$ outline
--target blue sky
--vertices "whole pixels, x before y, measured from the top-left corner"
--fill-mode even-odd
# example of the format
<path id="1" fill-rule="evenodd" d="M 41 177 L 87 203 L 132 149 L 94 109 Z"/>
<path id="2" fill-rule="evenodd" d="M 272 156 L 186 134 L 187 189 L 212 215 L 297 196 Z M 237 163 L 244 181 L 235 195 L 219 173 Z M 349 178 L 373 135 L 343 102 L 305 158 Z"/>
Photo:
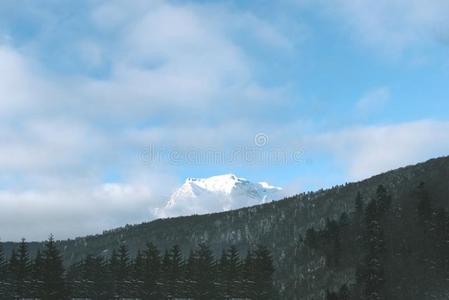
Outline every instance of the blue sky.
<path id="1" fill-rule="evenodd" d="M 0 5 L 0 227 L 1 239 L 43 239 L 52 231 L 59 239 L 97 232 L 105 229 L 155 218 L 154 209 L 163 206 L 171 192 L 187 177 L 204 177 L 231 172 L 254 181 L 266 181 L 284 188 L 290 194 L 362 179 L 381 172 L 449 153 L 449 20 L 449 4 L 444 0 L 369 0 L 193 1 L 48 1 L 3 1 Z M 264 157 L 275 151 L 289 158 L 285 161 Z M 260 156 L 249 161 L 241 156 L 251 152 Z M 262 146 L 255 143 L 255 136 L 266 138 Z M 147 155 L 150 148 L 156 151 L 157 157 Z M 210 159 L 211 152 L 222 159 Z M 229 160 L 236 152 L 241 155 Z"/>

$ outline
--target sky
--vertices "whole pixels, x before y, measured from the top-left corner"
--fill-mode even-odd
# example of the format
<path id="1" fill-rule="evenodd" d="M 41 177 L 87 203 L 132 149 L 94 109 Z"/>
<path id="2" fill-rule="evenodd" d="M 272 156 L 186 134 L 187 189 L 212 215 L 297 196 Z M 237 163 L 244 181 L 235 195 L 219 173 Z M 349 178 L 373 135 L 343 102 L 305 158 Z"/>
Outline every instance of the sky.
<path id="1" fill-rule="evenodd" d="M 445 0 L 388 0 L 170 1 L 96 1 L 43 1 L 5 0 L 0 3 L 0 236 L 1 240 L 43 240 L 51 233 L 60 239 L 98 233 L 104 230 L 157 218 L 155 211 L 164 205 L 172 192 L 188 177 L 203 177 L 231 173 L 255 181 L 266 181 L 293 194 L 366 178 L 375 174 L 449 153 L 449 3 Z"/>

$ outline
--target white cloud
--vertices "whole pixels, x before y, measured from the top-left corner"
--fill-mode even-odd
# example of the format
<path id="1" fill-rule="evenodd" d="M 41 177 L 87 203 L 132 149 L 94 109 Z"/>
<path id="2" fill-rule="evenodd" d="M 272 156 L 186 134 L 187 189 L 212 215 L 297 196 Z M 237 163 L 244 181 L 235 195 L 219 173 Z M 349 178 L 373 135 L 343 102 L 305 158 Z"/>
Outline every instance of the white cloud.
<path id="1" fill-rule="evenodd" d="M 348 174 L 352 180 L 359 180 L 383 172 L 439 156 L 447 155 L 449 152 L 449 122 L 426 120 L 399 124 L 367 127 L 351 128 L 335 132 L 331 132 L 319 135 L 309 140 L 309 145 L 317 150 L 328 152 L 334 155 L 336 159 L 344 168 L 348 170 Z"/>
<path id="2" fill-rule="evenodd" d="M 2 239 L 44 239 L 51 231 L 59 238 L 96 232 L 108 228 L 152 218 L 151 209 L 160 207 L 161 198 L 165 200 L 175 182 L 172 176 L 165 176 L 169 169 L 157 170 L 140 160 L 138 155 L 150 143 L 188 146 L 193 140 L 197 146 L 238 143 L 245 139 L 252 141 L 254 133 L 246 120 L 269 112 L 271 108 L 283 104 L 275 101 L 285 92 L 284 87 L 264 87 L 258 80 L 247 49 L 234 37 L 242 32 L 255 38 L 259 44 L 268 47 L 290 47 L 286 38 L 268 23 L 248 13 L 241 14 L 225 6 L 176 4 L 159 1 L 136 1 L 131 5 L 122 1 L 93 2 L 89 21 L 80 16 L 61 15 L 41 7 L 30 7 L 33 16 L 39 16 L 39 25 L 30 41 L 18 44 L 13 37 L 0 47 L 0 193 L 0 228 L 11 228 L 3 233 Z M 108 183 L 108 173 L 119 173 L 119 182 Z M 143 181 L 134 174 L 152 174 L 152 180 Z M 86 24 L 90 31 L 79 34 L 73 28 L 85 28 Z M 235 116 L 246 121 L 229 122 Z M 245 133 L 243 137 L 235 138 L 235 132 Z M 161 191 L 160 182 L 164 182 L 165 191 Z M 50 46 L 53 56 L 46 53 Z"/>
<path id="3" fill-rule="evenodd" d="M 131 224 L 150 220 L 155 217 L 152 213 L 154 208 L 160 207 L 166 202 L 175 182 L 171 175 L 159 173 L 139 180 L 120 183 L 86 183 L 54 182 L 51 189 L 13 190 L 0 190 L 0 201 L 2 209 L 0 211 L 0 228 L 2 228 L 2 241 L 15 240 L 25 237 L 29 240 L 45 240 L 51 232 L 58 238 L 72 238 L 78 236 L 99 233 L 103 230 L 110 229 L 127 224 Z M 160 185 L 161 180 L 165 181 L 164 186 Z"/>
<path id="4" fill-rule="evenodd" d="M 316 1 L 305 1 L 299 0 L 300 5 L 313 5 L 325 13 L 327 17 L 334 18 L 338 25 L 350 32 L 356 41 L 360 41 L 366 45 L 387 54 L 397 55 L 412 46 L 420 46 L 428 44 L 448 36 L 449 30 L 449 22 L 447 18 L 449 11 L 449 2 L 444 0 L 380 0 L 376 1 L 364 0 L 344 0 L 330 1 L 326 0 Z"/>
<path id="5" fill-rule="evenodd" d="M 4 117 L 6 115 L 15 112 L 19 109 L 25 109 L 27 105 L 33 99 L 30 90 L 34 91 L 41 85 L 31 78 L 24 60 L 20 55 L 11 48 L 0 45 L 0 94 L 2 98 L 0 102 L 0 115 Z"/>
<path id="6" fill-rule="evenodd" d="M 11 126 L 3 125 L 0 129 L 0 138 L 2 142 L 2 146 L 0 149 L 0 167 L 3 172 L 25 172 L 29 173 L 53 170 L 71 169 L 81 163 L 84 157 L 90 152 L 95 151 L 100 141 L 94 138 L 94 131 L 81 124 L 60 120 L 26 120 L 22 124 Z"/>
<path id="7" fill-rule="evenodd" d="M 266 88 L 259 84 L 251 67 L 251 63 L 245 51 L 233 38 L 234 32 L 245 28 L 249 23 L 251 28 L 261 28 L 255 34 L 264 36 L 263 41 L 272 44 L 287 44 L 287 40 L 268 24 L 253 16 L 232 14 L 223 9 L 183 5 L 155 4 L 122 27 L 121 35 L 117 38 L 120 45 L 114 52 L 114 62 L 111 69 L 111 76 L 105 80 L 89 80 L 82 87 L 82 98 L 92 99 L 100 112 L 104 107 L 109 112 L 122 118 L 127 116 L 138 117 L 147 117 L 159 114 L 177 115 L 181 111 L 183 118 L 196 117 L 207 112 L 223 119 L 222 109 L 235 113 L 250 106 L 254 113 L 266 109 L 266 105 L 274 106 L 276 98 L 283 90 L 278 88 Z M 209 14 L 219 15 L 216 19 L 207 18 Z M 237 26 L 231 20 L 239 20 L 241 25 Z M 127 109 L 122 109 L 125 104 Z"/>

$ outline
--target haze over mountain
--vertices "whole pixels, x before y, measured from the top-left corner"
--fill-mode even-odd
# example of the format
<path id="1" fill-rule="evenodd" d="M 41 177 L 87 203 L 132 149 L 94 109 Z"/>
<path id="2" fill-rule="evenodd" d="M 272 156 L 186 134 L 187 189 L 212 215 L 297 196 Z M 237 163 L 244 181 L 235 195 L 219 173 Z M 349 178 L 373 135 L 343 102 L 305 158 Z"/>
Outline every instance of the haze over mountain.
<path id="1" fill-rule="evenodd" d="M 156 215 L 160 217 L 172 217 L 184 215 L 202 214 L 225 211 L 264 203 L 275 200 L 279 200 L 284 196 L 282 188 L 273 186 L 266 182 L 255 183 L 243 178 L 238 177 L 233 174 L 226 174 L 207 178 L 187 178 L 184 184 L 173 193 L 164 208 L 156 210 Z"/>

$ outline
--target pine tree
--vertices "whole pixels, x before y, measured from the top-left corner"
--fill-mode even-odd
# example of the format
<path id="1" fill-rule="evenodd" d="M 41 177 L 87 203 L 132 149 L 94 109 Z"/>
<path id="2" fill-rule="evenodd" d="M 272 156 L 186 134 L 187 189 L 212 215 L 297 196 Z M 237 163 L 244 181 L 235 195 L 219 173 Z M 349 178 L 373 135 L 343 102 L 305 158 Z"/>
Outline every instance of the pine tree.
<path id="1" fill-rule="evenodd" d="M 326 256 L 326 262 L 329 267 L 338 267 L 339 263 L 340 263 L 341 249 L 340 226 L 338 222 L 334 220 L 327 219 L 325 229 L 322 233 L 322 237 L 325 237 L 322 240 L 322 244 L 320 248 L 325 250 Z"/>
<path id="2" fill-rule="evenodd" d="M 0 241 L 0 282 L 2 282 L 6 281 L 7 277 L 7 262 L 4 251 L 2 243 Z"/>
<path id="3" fill-rule="evenodd" d="M 366 210 L 366 238 L 365 238 L 367 250 L 367 255 L 365 259 L 365 272 L 364 276 L 365 286 L 365 295 L 368 300 L 380 300 L 385 299 L 384 292 L 385 279 L 384 276 L 384 263 L 385 247 L 384 232 L 381 224 L 380 215 L 381 210 L 378 205 L 378 202 L 374 200 L 369 203 Z"/>
<path id="4" fill-rule="evenodd" d="M 68 295 L 67 288 L 65 282 L 65 273 L 63 265 L 63 260 L 58 249 L 54 240 L 53 236 L 51 235 L 45 244 L 45 248 L 43 252 L 43 257 L 42 262 L 43 264 L 42 269 L 44 276 L 42 276 L 42 288 L 40 292 L 42 300 L 59 300 L 66 299 Z"/>
<path id="5" fill-rule="evenodd" d="M 88 292 L 88 287 L 86 282 L 84 273 L 85 265 L 86 260 L 91 256 L 89 254 L 84 260 L 75 263 L 70 266 L 67 271 L 66 278 L 68 288 L 71 292 L 71 296 L 74 298 L 87 298 Z"/>
<path id="6" fill-rule="evenodd" d="M 237 298 L 241 295 L 242 283 L 242 263 L 240 259 L 239 253 L 236 247 L 232 245 L 225 254 L 225 263 L 223 268 L 224 270 L 224 283 L 225 291 L 226 295 L 232 298 Z"/>
<path id="7" fill-rule="evenodd" d="M 145 258 L 141 251 L 139 249 L 134 260 L 132 268 L 132 275 L 131 273 L 132 281 L 132 285 L 134 292 L 132 296 L 137 298 L 141 298 L 145 296 L 143 289 L 144 282 L 145 276 Z"/>
<path id="8" fill-rule="evenodd" d="M 162 260 L 161 267 L 161 289 L 163 296 L 163 298 L 170 298 L 172 294 L 171 285 L 170 286 L 171 275 L 170 277 L 171 271 L 171 261 L 170 252 L 167 250 L 165 250 Z"/>
<path id="9" fill-rule="evenodd" d="M 144 264 L 143 273 L 143 294 L 149 299 L 161 299 L 161 291 L 159 286 L 161 273 L 161 261 L 160 252 L 154 244 L 148 243 L 146 249 L 143 254 L 144 258 L 143 266 Z"/>
<path id="10" fill-rule="evenodd" d="M 40 250 L 38 250 L 34 260 L 32 264 L 31 270 L 32 278 L 32 284 L 33 296 L 37 298 L 39 297 L 39 291 L 41 290 L 43 281 L 44 273 L 43 267 L 44 267 L 43 257 Z"/>
<path id="11" fill-rule="evenodd" d="M 424 298 L 426 293 L 424 290 L 433 282 L 434 267 L 435 247 L 435 236 L 433 235 L 435 226 L 433 217 L 434 211 L 432 200 L 428 192 L 424 182 L 420 182 L 415 191 L 414 196 L 417 202 L 416 207 L 417 218 L 415 240 L 413 247 L 416 247 L 417 255 L 419 262 L 414 269 L 416 269 L 415 274 L 416 274 L 414 282 L 411 282 L 413 288 L 418 287 L 416 290 L 420 297 Z"/>
<path id="12" fill-rule="evenodd" d="M 255 286 L 256 282 L 255 275 L 256 277 L 255 262 L 255 258 L 253 254 L 249 249 L 248 251 L 244 261 L 243 268 L 242 277 L 243 275 L 243 288 L 242 290 L 243 294 L 243 298 L 247 298 L 254 299 L 256 296 L 255 292 L 256 288 Z"/>
<path id="13" fill-rule="evenodd" d="M 130 260 L 128 250 L 126 245 L 121 245 L 117 253 L 116 260 L 116 264 L 113 269 L 113 276 L 115 284 L 115 291 L 117 296 L 121 297 L 125 297 L 129 296 L 128 294 L 129 290 L 130 270 Z"/>
<path id="14" fill-rule="evenodd" d="M 365 231 L 364 216 L 364 204 L 362 196 L 358 191 L 355 200 L 355 205 L 353 221 L 354 226 L 353 231 L 355 238 L 355 247 L 356 271 L 356 282 L 363 282 L 363 270 L 362 272 L 364 261 L 363 251 L 364 249 L 364 235 Z"/>
<path id="15" fill-rule="evenodd" d="M 197 262 L 198 277 L 198 282 L 196 292 L 195 299 L 207 300 L 208 299 L 214 299 L 217 295 L 216 284 L 215 280 L 216 268 L 216 263 L 213 256 L 211 251 L 208 245 L 202 243 L 198 245 L 198 248 L 196 252 Z"/>
<path id="16" fill-rule="evenodd" d="M 76 264 L 70 268 L 75 270 L 75 278 L 80 284 L 76 285 L 75 284 L 71 291 L 76 293 L 71 296 L 77 298 L 90 298 L 98 300 L 108 300 L 113 298 L 113 284 L 111 274 L 109 268 L 110 266 L 108 261 L 101 256 L 95 257 L 91 255 L 87 255 L 85 259 L 80 263 Z"/>
<path id="17" fill-rule="evenodd" d="M 16 249 L 13 249 L 10 256 L 8 266 L 8 278 L 11 283 L 13 283 L 14 287 L 16 286 L 16 279 L 19 267 L 19 264 L 18 257 Z"/>
<path id="18" fill-rule="evenodd" d="M 100 295 L 100 291 L 96 284 L 99 278 L 100 274 L 98 274 L 98 269 L 102 267 L 97 264 L 97 259 L 91 255 L 87 255 L 83 261 L 80 267 L 81 271 L 81 278 L 83 294 L 83 297 L 87 298 L 90 297 L 96 298 Z"/>
<path id="19" fill-rule="evenodd" d="M 225 300 L 226 299 L 230 298 L 231 293 L 230 290 L 230 286 L 228 282 L 228 273 L 227 275 L 228 267 L 228 259 L 227 252 L 224 248 L 223 250 L 217 265 L 217 282 L 219 293 L 224 296 Z"/>
<path id="20" fill-rule="evenodd" d="M 271 254 L 267 247 L 259 245 L 255 251 L 255 255 L 253 263 L 255 284 L 254 286 L 256 294 L 256 299 L 261 299 L 272 300 L 274 297 L 273 276 L 274 272 L 273 261 Z"/>
<path id="21" fill-rule="evenodd" d="M 108 263 L 108 276 L 111 284 L 110 288 L 110 292 L 112 296 L 116 298 L 119 297 L 118 290 L 118 282 L 119 278 L 118 277 L 120 276 L 118 266 L 118 255 L 116 249 L 113 249 Z"/>
<path id="22" fill-rule="evenodd" d="M 31 290 L 29 285 L 30 281 L 31 262 L 29 256 L 27 243 L 24 238 L 19 245 L 17 252 L 13 251 L 10 261 L 10 274 L 11 274 L 14 292 L 16 297 L 28 297 Z"/>
<path id="23" fill-rule="evenodd" d="M 199 279 L 198 276 L 199 271 L 198 270 L 198 266 L 197 262 L 198 260 L 196 251 L 191 251 L 188 258 L 186 263 L 185 264 L 185 297 L 192 297 L 197 294 L 197 287 Z"/>
<path id="24" fill-rule="evenodd" d="M 171 250 L 169 256 L 169 266 L 167 272 L 167 278 L 168 280 L 167 285 L 168 291 L 171 296 L 176 297 L 182 293 L 183 287 L 183 269 L 184 263 L 181 251 L 179 245 L 174 245 Z"/>
<path id="25" fill-rule="evenodd" d="M 8 283 L 8 265 L 6 257 L 4 251 L 2 243 L 0 241 L 0 295 L 4 295 L 4 297 L 10 296 L 8 294 L 8 289 L 9 291 L 10 287 Z"/>

